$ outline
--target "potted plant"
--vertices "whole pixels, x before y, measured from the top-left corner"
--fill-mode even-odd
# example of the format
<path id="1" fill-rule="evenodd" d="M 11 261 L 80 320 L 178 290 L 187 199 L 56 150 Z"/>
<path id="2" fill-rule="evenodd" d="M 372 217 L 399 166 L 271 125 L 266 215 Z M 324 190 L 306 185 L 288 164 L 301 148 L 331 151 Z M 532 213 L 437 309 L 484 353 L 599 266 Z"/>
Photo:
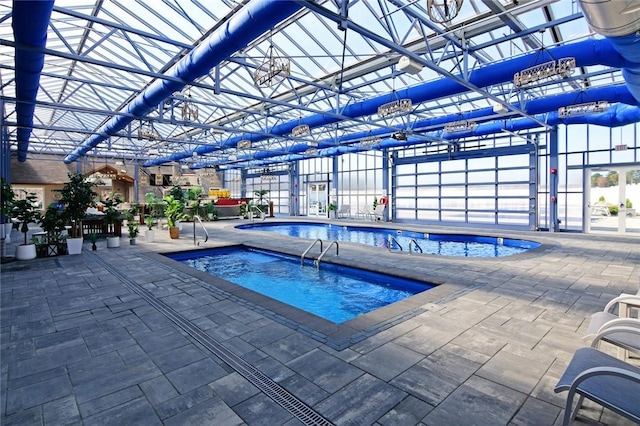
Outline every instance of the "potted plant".
<path id="1" fill-rule="evenodd" d="M 4 241 L 4 243 L 9 243 L 11 232 L 13 225 L 11 221 L 11 212 L 15 196 L 10 184 L 3 178 L 0 178 L 0 182 L 1 190 L 0 194 L 1 198 L 0 209 L 0 225 L 3 229 L 0 229 L 0 236 Z M 1 254 L 4 255 L 4 247 Z"/>
<path id="2" fill-rule="evenodd" d="M 67 222 L 66 218 L 62 211 L 57 208 L 55 204 L 50 204 L 45 211 L 44 215 L 41 216 L 40 221 L 40 226 L 47 234 L 46 242 L 48 247 L 47 254 L 53 256 L 63 253 L 59 250 L 62 233 L 65 229 L 65 226 Z"/>
<path id="3" fill-rule="evenodd" d="M 107 243 L 107 248 L 116 248 L 120 246 L 120 238 L 116 229 L 121 227 L 121 212 L 116 208 L 122 202 L 119 194 L 113 192 L 111 195 L 102 201 L 103 206 L 104 220 L 107 225 L 107 235 L 106 239 Z"/>
<path id="4" fill-rule="evenodd" d="M 194 215 L 199 215 L 199 211 L 200 207 L 201 199 L 200 197 L 203 191 L 201 187 L 190 187 L 185 193 L 185 215 L 192 219 Z"/>
<path id="5" fill-rule="evenodd" d="M 205 205 L 205 209 L 207 217 L 210 220 L 216 220 L 219 213 L 214 201 L 212 200 Z"/>
<path id="6" fill-rule="evenodd" d="M 94 204 L 94 198 L 98 195 L 93 189 L 93 183 L 86 180 L 86 177 L 79 172 L 74 174 L 69 174 L 69 181 L 65 183 L 62 189 L 56 191 L 62 195 L 59 204 L 64 205 L 64 214 L 71 224 L 71 228 L 67 240 L 67 249 L 69 254 L 80 254 L 82 249 L 83 234 L 82 221 L 86 214 L 87 209 Z"/>
<path id="7" fill-rule="evenodd" d="M 92 251 L 96 251 L 97 250 L 97 246 L 96 243 L 98 238 L 98 234 L 94 232 L 88 234 L 89 241 L 92 243 Z"/>
<path id="8" fill-rule="evenodd" d="M 332 202 L 328 204 L 328 207 L 329 217 L 335 219 L 336 217 L 337 208 L 337 204 Z"/>
<path id="9" fill-rule="evenodd" d="M 170 238 L 175 239 L 179 238 L 179 234 L 178 221 L 185 218 L 183 211 L 184 209 L 184 205 L 182 201 L 175 199 L 172 195 L 168 195 L 163 199 L 166 203 L 166 208 L 164 213 L 167 220 L 167 224 L 169 228 Z"/>
<path id="10" fill-rule="evenodd" d="M 256 208 L 260 211 L 260 215 L 263 216 L 268 212 L 268 204 L 267 195 L 271 191 L 264 189 L 254 191 L 254 195 L 258 198 L 255 203 Z"/>
<path id="11" fill-rule="evenodd" d="M 24 244 L 21 244 L 16 247 L 16 260 L 30 260 L 36 258 L 37 255 L 35 243 L 28 243 L 27 236 L 29 228 L 27 224 L 40 221 L 40 213 L 37 208 L 37 198 L 36 194 L 23 191 L 25 194 L 25 198 L 20 200 L 14 201 L 12 211 L 12 215 L 20 222 L 20 230 L 24 235 Z"/>
<path id="12" fill-rule="evenodd" d="M 149 192 L 145 194 L 146 209 L 149 213 L 145 218 L 145 222 L 148 228 L 145 232 L 145 238 L 146 242 L 153 242 L 155 239 L 155 233 L 153 227 L 164 214 L 165 202 L 161 199 L 156 197 L 153 192 Z"/>
<path id="13" fill-rule="evenodd" d="M 136 245 L 136 238 L 139 232 L 139 228 L 138 223 L 135 218 L 137 214 L 140 209 L 140 205 L 137 203 L 133 203 L 131 207 L 127 211 L 126 215 L 128 232 L 130 241 L 130 245 Z"/>

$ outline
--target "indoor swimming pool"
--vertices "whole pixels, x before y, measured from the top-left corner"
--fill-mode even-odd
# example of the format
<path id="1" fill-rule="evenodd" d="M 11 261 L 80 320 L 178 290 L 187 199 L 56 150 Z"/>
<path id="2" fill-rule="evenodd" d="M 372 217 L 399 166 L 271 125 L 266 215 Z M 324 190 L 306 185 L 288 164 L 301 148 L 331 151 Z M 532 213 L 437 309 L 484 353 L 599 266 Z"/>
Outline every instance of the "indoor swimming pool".
<path id="1" fill-rule="evenodd" d="M 316 223 L 283 222 L 281 223 L 259 223 L 245 224 L 235 227 L 239 229 L 273 232 L 289 236 L 302 238 L 352 242 L 399 251 L 407 251 L 411 248 L 412 252 L 450 256 L 473 257 L 501 257 L 515 255 L 539 247 L 540 243 L 524 240 L 486 236 L 468 235 L 423 233 L 410 231 L 367 227 L 358 227 Z"/>
<path id="2" fill-rule="evenodd" d="M 311 260 L 302 265 L 299 257 L 295 257 L 274 252 L 243 247 L 229 247 L 168 254 L 167 256 L 200 271 L 205 272 L 336 323 L 341 323 L 435 287 L 430 284 L 377 273 L 370 271 L 322 262 L 321 268 L 316 268 Z"/>

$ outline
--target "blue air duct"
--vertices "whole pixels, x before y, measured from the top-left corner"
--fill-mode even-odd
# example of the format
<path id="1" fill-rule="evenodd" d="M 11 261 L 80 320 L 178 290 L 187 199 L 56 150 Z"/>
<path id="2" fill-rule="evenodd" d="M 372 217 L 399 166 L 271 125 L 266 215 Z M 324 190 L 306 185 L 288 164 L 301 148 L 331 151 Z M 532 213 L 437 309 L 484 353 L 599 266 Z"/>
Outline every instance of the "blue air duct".
<path id="1" fill-rule="evenodd" d="M 621 103 L 633 105 L 638 103 L 625 85 L 619 85 L 591 89 L 561 94 L 550 97 L 535 99 L 519 106 L 529 114 L 533 115 L 557 111 L 560 107 L 591 102 L 606 101 L 610 103 Z M 492 108 L 483 108 L 483 109 L 452 115 L 422 120 L 413 123 L 410 130 L 415 133 L 434 127 L 443 127 L 449 123 L 464 120 L 472 120 L 478 123 L 495 120 L 495 113 Z M 373 136 L 384 137 L 390 134 L 390 129 L 381 128 L 373 130 L 345 135 L 339 138 L 330 138 L 318 142 L 318 149 L 334 147 L 338 144 L 343 144 Z M 271 151 L 262 151 L 254 154 L 237 156 L 239 161 L 258 160 L 281 156 L 282 153 Z M 287 148 L 288 154 L 297 154 L 302 153 L 310 147 L 306 144 L 298 144 Z M 424 136 L 448 139 L 452 136 L 445 138 L 439 133 L 432 133 L 424 132 Z M 457 133 L 454 138 L 465 137 Z M 421 138 L 419 142 L 424 143 L 426 138 Z M 341 148 L 337 147 L 336 155 Z M 224 163 L 221 161 L 210 164 Z"/>
<path id="2" fill-rule="evenodd" d="M 575 57 L 577 67 L 596 65 L 604 65 L 616 68 L 635 68 L 640 66 L 640 62 L 636 63 L 627 60 L 620 55 L 611 42 L 605 39 L 590 40 L 580 42 L 535 52 L 519 57 L 482 67 L 473 71 L 469 78 L 469 82 L 478 87 L 486 87 L 512 80 L 515 73 L 536 65 L 566 57 Z M 291 133 L 291 129 L 300 124 L 308 124 L 311 128 L 335 123 L 339 121 L 335 114 L 353 118 L 375 114 L 380 105 L 400 99 L 409 98 L 415 104 L 467 92 L 469 89 L 456 81 L 446 78 L 432 81 L 349 105 L 343 109 L 330 111 L 332 115 L 316 114 L 301 119 L 282 123 L 271 128 L 266 133 L 277 135 L 285 135 Z M 249 137 L 232 137 L 219 146 L 202 145 L 194 150 L 199 154 L 205 154 L 216 150 L 235 147 L 242 138 L 256 142 L 270 138 L 265 135 L 254 134 Z M 190 157 L 191 153 L 179 153 L 145 162 L 143 166 L 153 166 Z M 640 103 L 640 97 L 635 97 L 635 103 Z"/>
<path id="3" fill-rule="evenodd" d="M 560 124 L 570 125 L 577 124 L 589 124 L 610 127 L 617 127 L 634 123 L 640 122 L 640 107 L 618 104 L 609 108 L 607 112 L 564 118 L 559 118 L 557 111 L 538 115 L 533 117 L 552 126 Z M 470 137 L 479 137 L 499 133 L 505 130 L 516 132 L 534 129 L 541 127 L 537 121 L 525 117 L 490 122 L 479 125 L 474 131 L 451 134 L 441 130 L 425 133 L 425 135 L 446 140 L 455 140 Z M 343 145 L 322 150 L 313 156 L 327 157 L 370 150 L 373 147 L 366 147 L 359 144 L 353 145 Z M 390 138 L 383 139 L 374 149 L 394 148 L 425 143 L 423 138 L 409 137 L 407 141 L 400 141 Z M 250 167 L 259 167 L 271 165 L 275 162 L 282 163 L 296 161 L 311 157 L 300 154 L 290 154 L 274 156 L 275 161 L 250 161 Z"/>
<path id="4" fill-rule="evenodd" d="M 613 1 L 593 0 L 578 0 L 589 26 L 596 32 L 608 38 L 618 53 L 627 61 L 635 64 L 636 66 L 624 67 L 622 74 L 632 94 L 640 101 L 640 36 L 636 33 L 640 28 L 640 11 L 637 7 L 637 1 L 631 0 L 617 0 Z"/>
<path id="5" fill-rule="evenodd" d="M 134 120 L 132 116 L 141 118 L 173 93 L 182 89 L 185 85 L 206 74 L 225 59 L 245 47 L 259 36 L 303 7 L 293 1 L 263 0 L 252 0 L 173 67 L 167 71 L 166 75 L 183 81 L 158 79 L 128 104 L 124 112 L 128 114 L 114 117 L 99 129 L 97 134 L 88 139 L 65 158 L 64 162 L 69 163 L 73 162 L 103 141 L 107 139 L 108 135 L 115 135 Z"/>
<path id="6" fill-rule="evenodd" d="M 44 48 L 46 44 L 48 26 L 54 2 L 53 0 L 41 1 L 31 1 L 13 0 L 12 25 L 16 45 L 15 52 L 16 117 L 17 121 L 17 140 L 18 146 L 17 155 L 18 161 L 22 162 L 26 161 L 30 135 L 32 130 L 36 98 L 39 86 L 40 75 L 44 64 L 44 53 L 34 51 L 33 48 Z"/>

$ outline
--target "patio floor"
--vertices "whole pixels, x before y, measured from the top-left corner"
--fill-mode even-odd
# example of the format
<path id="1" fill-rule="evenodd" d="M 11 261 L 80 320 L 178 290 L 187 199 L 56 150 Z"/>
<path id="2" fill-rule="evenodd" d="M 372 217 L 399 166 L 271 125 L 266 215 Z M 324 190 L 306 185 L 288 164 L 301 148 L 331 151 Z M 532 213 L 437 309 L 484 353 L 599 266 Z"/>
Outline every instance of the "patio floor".
<path id="1" fill-rule="evenodd" d="M 440 284 L 434 289 L 339 326 L 193 270 L 158 253 L 194 249 L 192 224 L 186 224 L 180 239 L 170 240 L 167 231 L 156 231 L 156 242 L 129 245 L 123 236 L 120 248 L 108 249 L 103 239 L 94 253 L 86 242 L 82 254 L 2 264 L 1 276 L 1 424 L 6 425 L 60 425 L 64 424 L 269 425 L 323 424 L 348 425 L 560 425 L 566 394 L 553 394 L 553 388 L 576 348 L 588 345 L 582 339 L 590 315 L 622 292 L 637 293 L 640 287 L 640 237 L 450 229 L 390 224 L 386 227 L 524 238 L 544 243 L 538 250 L 510 257 L 487 259 L 402 254 L 351 243 L 340 243 L 339 257 L 328 253 L 327 260 Z M 206 222 L 211 239 L 200 248 L 244 244 L 300 255 L 311 241 L 255 231 L 233 229 L 241 221 Z M 575 424 L 634 424 L 611 412 L 587 402 Z M 379 226 L 352 220 L 339 220 L 340 224 Z M 14 230 L 8 252 L 12 253 L 19 234 Z"/>

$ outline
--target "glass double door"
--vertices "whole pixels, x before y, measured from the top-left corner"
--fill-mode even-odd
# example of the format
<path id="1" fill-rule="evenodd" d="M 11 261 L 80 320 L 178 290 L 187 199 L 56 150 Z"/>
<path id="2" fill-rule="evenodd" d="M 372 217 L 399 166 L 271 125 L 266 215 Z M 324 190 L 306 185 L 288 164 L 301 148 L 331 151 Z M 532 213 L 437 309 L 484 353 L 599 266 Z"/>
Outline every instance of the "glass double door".
<path id="1" fill-rule="evenodd" d="M 586 197 L 587 202 L 584 213 L 586 224 L 586 232 L 599 233 L 627 233 L 640 234 L 640 167 L 616 167 L 591 169 L 586 173 L 587 181 L 585 187 L 587 191 Z"/>
<path id="2" fill-rule="evenodd" d="M 307 188 L 308 198 L 308 216 L 327 217 L 327 212 L 328 188 L 328 183 L 309 183 Z"/>

